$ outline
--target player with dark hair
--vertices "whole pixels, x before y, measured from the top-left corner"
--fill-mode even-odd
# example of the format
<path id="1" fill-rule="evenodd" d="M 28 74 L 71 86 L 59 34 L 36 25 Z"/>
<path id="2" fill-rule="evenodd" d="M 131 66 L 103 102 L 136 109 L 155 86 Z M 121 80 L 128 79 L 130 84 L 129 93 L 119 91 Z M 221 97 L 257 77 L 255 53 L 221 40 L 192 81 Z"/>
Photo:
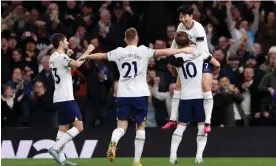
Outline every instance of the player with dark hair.
<path id="1" fill-rule="evenodd" d="M 203 27 L 200 23 L 193 20 L 193 10 L 192 6 L 186 5 L 178 7 L 179 19 L 181 23 L 178 25 L 177 32 L 180 31 L 186 32 L 190 40 L 189 45 L 196 48 L 196 52 L 200 54 L 206 54 L 209 56 L 204 60 L 202 72 L 203 72 L 202 79 L 202 83 L 204 103 L 204 108 L 206 116 L 205 125 L 199 127 L 206 133 L 211 132 L 210 124 L 213 105 L 213 97 L 211 92 L 213 65 L 216 67 L 220 67 L 219 62 L 212 57 L 208 49 L 207 40 L 205 31 Z M 167 129 L 176 126 L 177 117 L 180 95 L 181 83 L 178 77 L 176 84 L 176 89 L 175 89 L 172 101 L 172 107 L 170 120 L 162 129 Z M 171 48 L 178 48 L 175 39 L 172 44 Z"/>
<path id="2" fill-rule="evenodd" d="M 76 136 L 83 131 L 83 125 L 81 113 L 77 104 L 74 99 L 72 78 L 71 73 L 71 67 L 79 67 L 85 62 L 82 59 L 95 49 L 93 45 L 89 45 L 86 51 L 80 58 L 76 60 L 70 59 L 68 55 L 64 53 L 68 48 L 68 43 L 67 39 L 64 34 L 59 33 L 55 33 L 52 37 L 51 41 L 56 51 L 51 55 L 50 60 L 50 66 L 52 74 L 54 78 L 55 86 L 54 96 L 53 101 L 58 113 L 58 119 L 59 127 L 56 139 L 57 140 L 54 146 L 49 149 L 49 153 L 53 156 L 60 166 L 63 165 L 77 165 L 74 163 L 72 163 L 66 160 L 64 151 L 65 149 L 65 145 Z M 70 125 L 74 126 L 69 130 Z"/>

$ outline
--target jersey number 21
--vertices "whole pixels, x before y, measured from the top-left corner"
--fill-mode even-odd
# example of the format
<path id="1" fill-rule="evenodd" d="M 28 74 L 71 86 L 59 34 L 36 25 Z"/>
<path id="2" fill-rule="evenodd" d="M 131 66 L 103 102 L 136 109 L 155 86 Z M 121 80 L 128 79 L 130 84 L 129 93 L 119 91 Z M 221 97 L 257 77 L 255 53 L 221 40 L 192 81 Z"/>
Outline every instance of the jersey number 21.
<path id="1" fill-rule="evenodd" d="M 138 76 L 137 75 L 137 62 L 135 61 L 134 60 L 131 64 L 127 62 L 124 62 L 122 65 L 123 70 L 125 67 L 127 70 L 125 76 L 122 77 L 126 78 L 130 78 L 133 76 L 129 76 L 130 73 L 132 69 L 132 65 L 134 69 L 134 74 L 135 72 L 134 77 Z"/>

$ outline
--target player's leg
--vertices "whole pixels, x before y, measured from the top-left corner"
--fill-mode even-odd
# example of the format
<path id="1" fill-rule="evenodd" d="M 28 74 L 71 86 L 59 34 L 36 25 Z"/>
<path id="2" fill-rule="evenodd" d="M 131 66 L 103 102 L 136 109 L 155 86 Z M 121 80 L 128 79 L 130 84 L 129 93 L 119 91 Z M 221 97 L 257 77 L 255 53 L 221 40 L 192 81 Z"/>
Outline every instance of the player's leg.
<path id="1" fill-rule="evenodd" d="M 141 165 L 140 161 L 142 154 L 144 146 L 146 134 L 145 129 L 145 124 L 146 124 L 144 120 L 143 122 L 139 123 L 137 123 L 136 130 L 136 135 L 134 145 L 135 143 L 135 154 L 133 166 L 141 166 L 142 164 Z"/>
<path id="2" fill-rule="evenodd" d="M 131 110 L 129 106 L 129 98 L 118 97 L 117 100 L 116 106 L 117 112 L 117 128 L 113 131 L 111 139 L 107 153 L 107 159 L 112 162 L 115 159 L 116 155 L 116 148 L 118 143 L 120 139 L 125 133 L 127 129 L 128 125 L 128 120 L 131 114 Z"/>
<path id="3" fill-rule="evenodd" d="M 126 120 L 118 120 L 117 123 L 117 128 L 113 131 L 111 139 L 107 153 L 107 159 L 111 162 L 115 159 L 116 155 L 117 145 L 122 136 L 124 135 L 127 129 L 128 125 L 128 121 Z"/>
<path id="4" fill-rule="evenodd" d="M 180 142 L 181 144 L 183 134 L 186 128 L 189 121 L 191 110 L 191 106 L 189 102 L 189 101 L 184 100 L 180 100 L 179 109 L 179 122 L 176 129 L 173 134 L 172 136 L 170 154 L 170 158 L 169 162 L 172 164 L 174 164 L 178 163 L 177 160 L 177 152 Z"/>
<path id="5" fill-rule="evenodd" d="M 164 129 L 170 129 L 168 128 L 174 127 L 178 124 L 176 122 L 177 120 L 178 112 L 180 96 L 181 86 L 181 82 L 178 76 L 176 83 L 176 89 L 175 87 L 174 94 L 172 99 L 171 108 L 171 113 L 170 120 L 166 125 L 161 128 Z"/>
<path id="6" fill-rule="evenodd" d="M 197 143 L 197 152 L 195 162 L 199 164 L 202 163 L 203 163 L 203 154 L 207 141 L 207 132 L 206 134 L 204 130 L 204 126 L 205 122 L 204 121 L 206 117 L 205 116 L 205 112 L 203 108 L 203 100 L 201 99 L 197 99 L 195 100 L 194 101 L 194 106 L 196 114 L 196 121 L 198 122 L 198 126 Z"/>
<path id="7" fill-rule="evenodd" d="M 78 106 L 75 101 L 68 101 L 64 102 L 58 103 L 59 111 L 59 124 L 60 126 L 59 130 L 63 130 L 62 131 L 58 133 L 60 138 L 53 147 L 49 149 L 49 151 L 54 157 L 57 161 L 58 163 L 62 165 L 67 160 L 62 161 L 63 155 L 61 159 L 60 157 L 60 153 L 65 145 L 67 143 L 70 141 L 81 132 L 83 131 L 83 125 L 81 113 Z M 71 125 L 69 124 L 73 124 L 72 128 L 68 130 L 67 126 Z M 58 153 L 58 157 L 57 159 L 55 155 L 56 151 Z M 76 165 L 73 162 L 72 165 Z"/>
<path id="8" fill-rule="evenodd" d="M 148 97 L 137 97 L 135 101 L 132 103 L 134 107 L 136 112 L 135 112 L 136 128 L 136 136 L 134 144 L 135 146 L 135 155 L 134 159 L 133 166 L 142 166 L 142 164 L 140 162 L 144 146 L 146 134 L 145 129 L 146 122 L 148 110 Z"/>
<path id="9" fill-rule="evenodd" d="M 208 63 L 204 63 L 203 68 L 202 85 L 203 90 L 204 106 L 205 113 L 206 117 L 205 122 L 205 127 L 204 129 L 206 133 L 212 132 L 211 131 L 211 126 L 210 128 L 212 112 L 213 108 L 213 96 L 211 91 L 213 75 L 212 76 L 213 69 L 212 65 Z"/>

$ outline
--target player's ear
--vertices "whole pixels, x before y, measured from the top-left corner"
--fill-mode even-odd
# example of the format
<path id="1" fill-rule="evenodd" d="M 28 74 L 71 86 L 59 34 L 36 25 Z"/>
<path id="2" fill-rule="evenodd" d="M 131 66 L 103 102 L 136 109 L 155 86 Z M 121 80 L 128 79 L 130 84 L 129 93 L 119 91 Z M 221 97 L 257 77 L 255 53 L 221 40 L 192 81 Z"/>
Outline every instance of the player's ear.
<path id="1" fill-rule="evenodd" d="M 125 37 L 124 40 L 126 44 L 127 42 L 126 38 Z"/>
<path id="2" fill-rule="evenodd" d="M 136 37 L 136 40 L 138 44 L 139 42 L 139 37 Z"/>

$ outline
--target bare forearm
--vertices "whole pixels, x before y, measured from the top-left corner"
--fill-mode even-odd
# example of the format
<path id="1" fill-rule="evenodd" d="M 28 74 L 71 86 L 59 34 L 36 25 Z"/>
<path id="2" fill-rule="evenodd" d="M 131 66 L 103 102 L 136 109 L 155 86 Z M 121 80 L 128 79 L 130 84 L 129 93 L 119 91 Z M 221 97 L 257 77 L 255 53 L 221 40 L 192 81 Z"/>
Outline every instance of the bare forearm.
<path id="1" fill-rule="evenodd" d="M 105 53 L 94 53 L 96 54 L 91 54 L 87 56 L 87 59 L 96 60 L 103 60 L 107 59 L 107 54 Z"/>
<path id="2" fill-rule="evenodd" d="M 167 56 L 181 53 L 192 54 L 193 54 L 194 56 L 195 52 L 192 48 L 188 47 L 187 48 L 179 49 L 175 49 L 171 48 L 165 49 L 156 50 L 155 55 L 156 56 Z"/>

